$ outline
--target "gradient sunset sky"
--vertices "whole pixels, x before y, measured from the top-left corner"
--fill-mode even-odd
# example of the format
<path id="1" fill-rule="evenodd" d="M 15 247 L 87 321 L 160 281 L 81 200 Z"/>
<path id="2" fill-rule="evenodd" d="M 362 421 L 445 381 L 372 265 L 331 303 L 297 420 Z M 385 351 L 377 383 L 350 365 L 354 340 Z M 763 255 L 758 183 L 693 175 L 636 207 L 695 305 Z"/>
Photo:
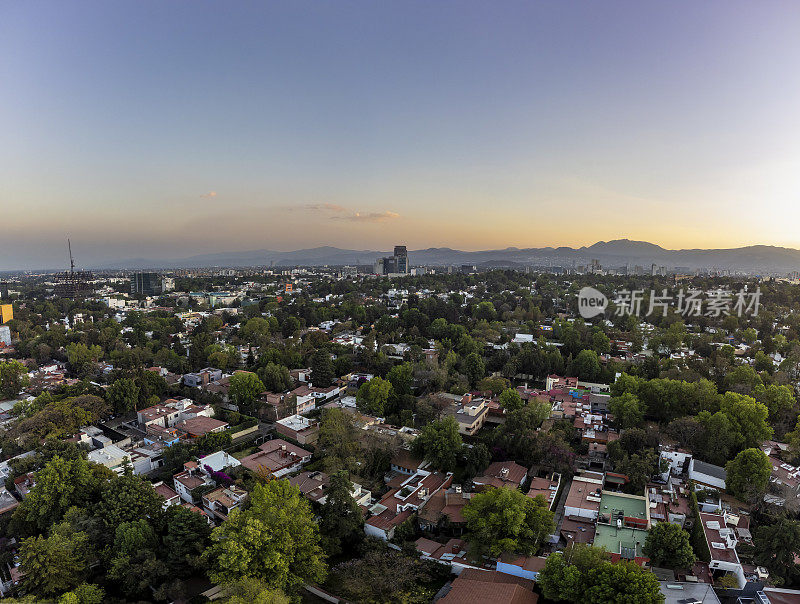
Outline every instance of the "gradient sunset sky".
<path id="1" fill-rule="evenodd" d="M 256 2 L 140 1 L 30 1 L 0 3 L 0 269 L 64 266 L 68 235 L 81 265 L 133 257 L 180 258 L 205 252 L 269 249 L 287 250 L 328 245 L 359 249 L 388 249 L 400 242 L 412 249 L 443 246 L 465 249 L 583 245 L 624 236 L 670 247 L 729 247 L 757 243 L 800 247 L 800 3 L 796 1 L 626 2 L 315 1 Z"/>

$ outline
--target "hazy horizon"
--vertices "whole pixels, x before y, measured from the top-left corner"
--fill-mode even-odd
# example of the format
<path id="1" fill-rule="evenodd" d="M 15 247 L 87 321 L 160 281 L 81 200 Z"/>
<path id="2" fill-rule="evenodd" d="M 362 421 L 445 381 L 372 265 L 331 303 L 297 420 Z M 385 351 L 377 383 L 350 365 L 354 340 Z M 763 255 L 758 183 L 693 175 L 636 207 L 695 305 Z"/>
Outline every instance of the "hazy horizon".
<path id="1" fill-rule="evenodd" d="M 730 248 L 758 244 L 800 248 L 800 35 L 800 4 L 729 2 L 646 4 L 637 2 L 505 3 L 501 7 L 477 2 L 198 3 L 43 2 L 5 4 L 0 10 L 0 120 L 6 144 L 0 147 L 0 270 L 66 266 L 66 237 L 71 237 L 79 267 L 132 258 L 184 258 L 199 254 L 267 249 L 287 251 L 329 245 L 346 249 L 385 250 L 400 242 L 412 249 L 440 247 L 469 250 L 585 245 L 621 238 L 652 242 L 666 248 Z"/>

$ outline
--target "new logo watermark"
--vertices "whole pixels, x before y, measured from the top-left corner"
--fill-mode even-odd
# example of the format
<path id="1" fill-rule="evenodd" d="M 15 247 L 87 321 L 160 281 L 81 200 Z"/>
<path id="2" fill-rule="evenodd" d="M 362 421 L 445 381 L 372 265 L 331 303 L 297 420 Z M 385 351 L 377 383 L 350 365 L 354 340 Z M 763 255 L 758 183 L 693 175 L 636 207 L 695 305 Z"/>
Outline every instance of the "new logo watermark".
<path id="1" fill-rule="evenodd" d="M 580 315 L 586 319 L 592 318 L 603 313 L 608 305 L 608 299 L 603 293 L 591 287 L 588 286 L 581 289 L 578 295 L 578 306 Z"/>
<path id="2" fill-rule="evenodd" d="M 698 316 L 717 317 L 735 314 L 740 317 L 744 315 L 758 316 L 761 292 L 759 287 L 753 293 L 743 289 L 737 292 L 724 288 L 707 291 L 691 289 L 680 289 L 676 295 L 669 294 L 667 288 L 660 291 L 650 290 L 649 298 L 645 299 L 645 290 L 620 290 L 613 301 L 615 316 L 631 315 L 642 316 L 643 305 L 647 302 L 645 316 L 659 313 L 666 317 L 668 308 L 672 307 L 676 313 L 686 317 Z M 602 292 L 587 286 L 580 290 L 578 296 L 578 311 L 583 318 L 588 319 L 604 313 L 609 304 L 608 299 Z"/>

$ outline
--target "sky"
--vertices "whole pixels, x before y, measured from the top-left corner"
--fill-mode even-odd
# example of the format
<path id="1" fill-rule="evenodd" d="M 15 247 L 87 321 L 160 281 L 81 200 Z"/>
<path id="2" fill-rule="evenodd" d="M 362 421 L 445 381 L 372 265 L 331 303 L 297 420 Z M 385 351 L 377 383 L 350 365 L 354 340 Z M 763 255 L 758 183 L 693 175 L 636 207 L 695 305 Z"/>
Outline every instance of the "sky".
<path id="1" fill-rule="evenodd" d="M 189 1 L 50 1 L 0 2 L 0 270 L 67 266 L 66 239 L 71 238 L 78 267 L 130 258 L 182 258 L 201 253 L 263 249 L 290 250 L 321 246 L 386 250 L 399 243 L 414 249 L 444 246 L 468 250 L 557 245 L 579 246 L 624 237 L 676 248 L 765 244 L 800 247 L 800 4 L 795 1 L 622 2 L 350 1 L 221 2 Z"/>

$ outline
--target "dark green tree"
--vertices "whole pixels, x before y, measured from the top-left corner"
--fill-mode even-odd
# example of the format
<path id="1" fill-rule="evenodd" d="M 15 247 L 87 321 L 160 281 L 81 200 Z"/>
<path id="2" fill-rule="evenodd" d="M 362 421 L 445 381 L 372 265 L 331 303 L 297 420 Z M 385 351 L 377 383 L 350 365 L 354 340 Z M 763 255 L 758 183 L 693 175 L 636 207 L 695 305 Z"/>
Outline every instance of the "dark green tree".
<path id="1" fill-rule="evenodd" d="M 451 471 L 455 469 L 462 447 L 462 440 L 457 422 L 453 417 L 449 416 L 443 419 L 435 421 L 424 426 L 419 435 L 412 443 L 412 450 L 414 454 L 424 458 L 436 468 L 443 471 Z"/>
<path id="2" fill-rule="evenodd" d="M 690 534 L 677 525 L 667 522 L 658 522 L 648 532 L 643 551 L 651 560 L 654 565 L 676 569 L 688 568 L 696 560 L 690 541 Z"/>
<path id="3" fill-rule="evenodd" d="M 330 476 L 330 482 L 325 501 L 320 512 L 321 520 L 320 525 L 323 547 L 329 556 L 337 556 L 346 548 L 350 548 L 362 539 L 364 522 L 362 512 L 351 493 L 352 485 L 347 471 L 340 471 Z"/>

